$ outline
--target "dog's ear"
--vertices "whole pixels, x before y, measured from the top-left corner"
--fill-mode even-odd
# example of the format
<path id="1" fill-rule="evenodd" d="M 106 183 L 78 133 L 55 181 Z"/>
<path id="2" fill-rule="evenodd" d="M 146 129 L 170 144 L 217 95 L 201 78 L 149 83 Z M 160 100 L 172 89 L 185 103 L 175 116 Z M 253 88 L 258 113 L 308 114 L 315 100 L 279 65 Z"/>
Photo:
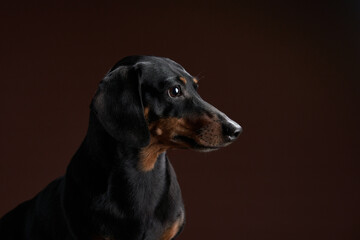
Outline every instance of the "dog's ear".
<path id="1" fill-rule="evenodd" d="M 117 140 L 126 143 L 128 146 L 139 147 L 147 146 L 150 140 L 150 135 L 144 115 L 144 110 L 141 95 L 141 69 L 126 65 L 121 65 L 110 70 L 102 81 L 100 82 L 99 87 L 91 103 L 91 109 L 95 114 L 102 125 L 108 133 Z"/>

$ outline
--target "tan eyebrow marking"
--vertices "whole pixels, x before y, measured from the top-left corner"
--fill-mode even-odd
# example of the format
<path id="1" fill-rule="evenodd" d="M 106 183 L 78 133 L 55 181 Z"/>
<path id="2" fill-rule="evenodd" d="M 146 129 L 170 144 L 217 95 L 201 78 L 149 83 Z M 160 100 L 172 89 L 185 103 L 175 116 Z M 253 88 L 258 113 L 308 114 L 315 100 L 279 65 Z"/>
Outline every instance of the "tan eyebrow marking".
<path id="1" fill-rule="evenodd" d="M 183 77 L 178 78 L 185 84 L 187 83 L 187 80 Z"/>
<path id="2" fill-rule="evenodd" d="M 198 84 L 198 80 L 195 78 L 193 78 L 193 82 L 196 84 Z"/>

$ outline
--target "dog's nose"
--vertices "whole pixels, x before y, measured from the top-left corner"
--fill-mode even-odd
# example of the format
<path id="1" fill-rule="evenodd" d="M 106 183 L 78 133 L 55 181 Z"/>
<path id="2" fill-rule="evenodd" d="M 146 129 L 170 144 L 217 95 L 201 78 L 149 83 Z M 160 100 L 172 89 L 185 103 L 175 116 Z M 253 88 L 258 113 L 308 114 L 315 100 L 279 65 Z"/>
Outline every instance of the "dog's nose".
<path id="1" fill-rule="evenodd" d="M 242 131 L 242 127 L 238 124 L 232 120 L 228 118 L 227 118 L 225 122 L 223 123 L 222 128 L 224 137 L 228 142 L 232 142 L 232 141 L 236 140 L 236 138 L 240 135 Z"/>

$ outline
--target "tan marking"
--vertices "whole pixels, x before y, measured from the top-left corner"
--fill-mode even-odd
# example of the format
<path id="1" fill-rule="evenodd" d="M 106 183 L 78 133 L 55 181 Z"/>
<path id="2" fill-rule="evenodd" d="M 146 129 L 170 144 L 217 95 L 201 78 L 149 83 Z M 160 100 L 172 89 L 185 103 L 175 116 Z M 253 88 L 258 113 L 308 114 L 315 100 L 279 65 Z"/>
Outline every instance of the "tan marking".
<path id="1" fill-rule="evenodd" d="M 144 148 L 142 150 L 140 154 L 140 170 L 145 172 L 149 171 L 153 169 L 157 159 L 160 153 L 164 152 L 167 149 L 161 145 L 156 143 L 156 139 L 153 137 L 151 137 L 150 144 Z"/>
<path id="2" fill-rule="evenodd" d="M 187 80 L 183 77 L 178 78 L 185 84 L 187 83 Z"/>
<path id="3" fill-rule="evenodd" d="M 197 134 L 196 140 L 198 143 L 204 146 L 208 146 L 213 147 L 221 146 L 224 142 L 221 123 L 220 122 L 216 116 L 211 117 L 205 116 L 203 116 L 202 121 L 204 121 L 203 126 L 200 132 L 198 136 Z"/>
<path id="4" fill-rule="evenodd" d="M 159 128 L 156 129 L 156 134 L 158 135 L 162 135 L 163 131 Z"/>
<path id="5" fill-rule="evenodd" d="M 176 134 L 182 133 L 183 135 L 187 131 L 185 126 L 184 119 L 172 118 L 168 118 L 164 119 L 160 119 L 157 121 L 149 124 L 149 129 L 151 137 L 149 145 L 142 149 L 140 153 L 140 159 L 139 166 L 140 170 L 145 171 L 149 171 L 153 169 L 159 154 L 171 148 L 181 147 L 179 146 L 182 145 L 174 141 L 173 138 Z"/>
<path id="6" fill-rule="evenodd" d="M 161 153 L 167 151 L 168 149 L 181 148 L 191 148 L 190 144 L 182 141 L 174 140 L 174 136 L 178 135 L 187 137 L 194 140 L 197 143 L 204 146 L 213 147 L 221 146 L 224 141 L 222 134 L 221 124 L 216 117 L 211 117 L 207 115 L 203 115 L 201 116 L 187 119 L 179 118 L 168 118 L 160 119 L 149 124 L 150 137 L 151 136 L 149 145 L 143 148 L 140 153 L 139 169 L 142 171 L 151 171 L 154 167 L 158 157 Z"/>
<path id="7" fill-rule="evenodd" d="M 96 236 L 91 239 L 93 240 L 113 240 L 113 238 L 107 237 Z"/>
<path id="8" fill-rule="evenodd" d="M 198 79 L 194 78 L 193 77 L 193 82 L 196 84 L 198 84 Z"/>
<path id="9" fill-rule="evenodd" d="M 144 110 L 144 116 L 146 120 L 148 119 L 149 109 L 149 107 L 145 107 Z"/>
<path id="10" fill-rule="evenodd" d="M 162 235 L 160 239 L 161 240 L 170 240 L 177 234 L 180 229 L 180 220 L 177 220 L 175 223 L 165 230 L 165 231 Z"/>
<path id="11" fill-rule="evenodd" d="M 160 239 L 161 240 L 170 240 L 175 237 L 175 236 L 180 230 L 180 229 L 184 222 L 184 213 L 182 212 L 179 218 L 170 226 L 164 231 Z"/>

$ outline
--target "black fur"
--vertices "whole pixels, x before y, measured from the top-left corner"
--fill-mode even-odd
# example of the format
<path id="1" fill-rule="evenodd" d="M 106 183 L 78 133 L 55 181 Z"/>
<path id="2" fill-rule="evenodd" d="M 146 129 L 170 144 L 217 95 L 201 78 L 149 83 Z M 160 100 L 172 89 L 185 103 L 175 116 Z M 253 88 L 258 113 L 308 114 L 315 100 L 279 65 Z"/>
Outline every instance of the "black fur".
<path id="1" fill-rule="evenodd" d="M 180 190 L 175 173 L 166 155 L 165 151 L 159 154 L 155 165 L 151 171 L 142 171 L 138 168 L 141 150 L 149 144 L 151 136 L 148 126 L 153 122 L 171 117 L 195 119 L 202 114 L 214 116 L 221 125 L 224 142 L 205 146 L 188 136 L 176 136 L 170 141 L 179 141 L 191 148 L 202 150 L 211 150 L 226 145 L 235 139 L 241 130 L 240 126 L 228 119 L 225 115 L 209 104 L 202 100 L 196 91 L 197 85 L 192 78 L 181 66 L 170 59 L 144 56 L 131 56 L 123 59 L 112 68 L 101 82 L 91 104 L 88 132 L 83 142 L 68 166 L 66 175 L 52 182 L 34 198 L 23 203 L 0 219 L 0 240 L 13 239 L 43 240 L 60 239 L 104 239 L 149 240 L 162 239 L 163 233 L 178 219 L 184 216 L 184 208 Z M 176 98 L 169 96 L 168 89 L 177 85 L 181 86 L 183 95 Z M 186 85 L 179 83 L 179 75 L 187 79 Z M 147 119 L 144 115 L 144 105 L 150 108 Z"/>

